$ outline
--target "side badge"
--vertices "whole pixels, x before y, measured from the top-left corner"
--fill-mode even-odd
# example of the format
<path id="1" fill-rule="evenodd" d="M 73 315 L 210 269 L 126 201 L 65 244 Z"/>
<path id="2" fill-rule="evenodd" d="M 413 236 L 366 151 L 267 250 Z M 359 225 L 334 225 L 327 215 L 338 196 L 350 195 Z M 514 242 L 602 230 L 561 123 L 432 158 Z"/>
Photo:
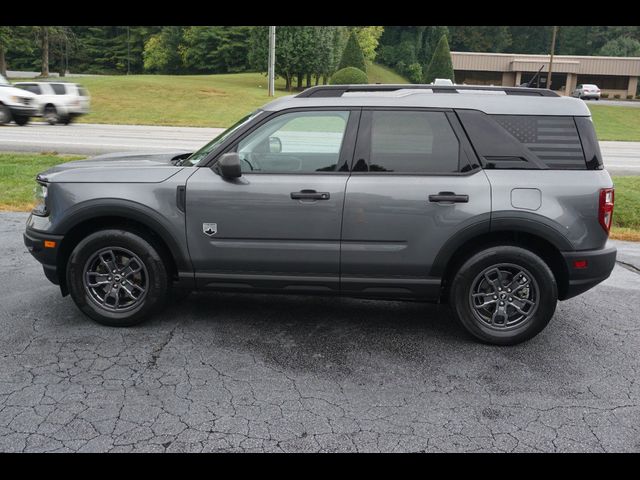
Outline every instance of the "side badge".
<path id="1" fill-rule="evenodd" d="M 217 223 L 203 223 L 203 233 L 206 235 L 211 237 L 217 233 Z"/>

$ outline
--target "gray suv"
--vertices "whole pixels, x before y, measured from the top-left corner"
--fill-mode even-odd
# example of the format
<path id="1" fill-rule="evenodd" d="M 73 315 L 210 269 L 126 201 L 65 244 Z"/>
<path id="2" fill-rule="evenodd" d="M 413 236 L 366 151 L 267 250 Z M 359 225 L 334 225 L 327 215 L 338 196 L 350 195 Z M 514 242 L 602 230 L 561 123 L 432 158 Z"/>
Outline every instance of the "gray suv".
<path id="1" fill-rule="evenodd" d="M 43 265 L 46 276 L 94 320 L 113 327 L 138 324 L 175 293 L 196 290 L 342 295 L 356 297 L 448 302 L 455 316 L 470 333 L 482 341 L 502 345 L 519 343 L 538 334 L 552 318 L 557 302 L 585 292 L 611 275 L 617 252 L 608 241 L 614 201 L 613 182 L 604 167 L 589 111 L 583 101 L 540 89 L 421 85 L 317 86 L 294 96 L 279 98 L 244 118 L 196 152 L 104 155 L 55 167 L 37 176 L 38 203 L 27 222 L 24 243 Z"/>

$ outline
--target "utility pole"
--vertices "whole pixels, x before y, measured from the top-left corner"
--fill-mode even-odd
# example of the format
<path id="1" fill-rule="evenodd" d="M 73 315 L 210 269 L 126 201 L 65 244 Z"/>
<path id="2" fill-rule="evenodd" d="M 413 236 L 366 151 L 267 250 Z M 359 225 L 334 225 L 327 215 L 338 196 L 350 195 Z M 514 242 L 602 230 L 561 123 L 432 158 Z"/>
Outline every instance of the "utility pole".
<path id="1" fill-rule="evenodd" d="M 553 29 L 551 49 L 550 54 L 550 58 L 548 76 L 547 84 L 546 88 L 551 89 L 552 81 L 552 77 L 553 61 L 555 49 L 557 31 L 558 27 L 554 25 Z"/>
<path id="2" fill-rule="evenodd" d="M 271 98 L 274 96 L 275 76 L 275 56 L 276 26 L 269 26 L 269 47 L 268 70 L 268 94 Z"/>

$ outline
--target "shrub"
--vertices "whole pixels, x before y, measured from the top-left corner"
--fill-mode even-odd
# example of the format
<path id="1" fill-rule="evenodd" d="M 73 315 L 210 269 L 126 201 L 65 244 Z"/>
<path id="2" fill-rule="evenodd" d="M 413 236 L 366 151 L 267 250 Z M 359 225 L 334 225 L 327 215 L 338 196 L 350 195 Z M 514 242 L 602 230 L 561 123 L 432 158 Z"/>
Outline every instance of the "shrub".
<path id="1" fill-rule="evenodd" d="M 352 32 L 345 46 L 338 69 L 340 70 L 349 67 L 354 67 L 366 73 L 366 65 L 364 55 L 360 46 L 355 32 Z"/>
<path id="2" fill-rule="evenodd" d="M 432 83 L 436 78 L 449 79 L 455 83 L 453 66 L 448 41 L 446 35 L 442 35 L 434 51 L 433 56 L 425 74 L 425 83 Z"/>
<path id="3" fill-rule="evenodd" d="M 614 97 L 614 99 L 619 99 L 621 98 L 620 94 L 615 94 Z"/>
<path id="4" fill-rule="evenodd" d="M 627 95 L 626 99 L 628 100 L 632 100 L 633 99 L 633 95 Z"/>
<path id="5" fill-rule="evenodd" d="M 607 93 L 603 93 L 602 92 L 601 97 L 606 99 L 609 98 L 609 94 Z"/>
<path id="6" fill-rule="evenodd" d="M 368 84 L 368 79 L 367 74 L 363 71 L 357 68 L 353 67 L 347 67 L 337 71 L 333 74 L 330 80 L 330 84 L 335 85 L 362 84 Z"/>
<path id="7" fill-rule="evenodd" d="M 423 71 L 422 66 L 418 63 L 411 63 L 406 70 L 407 76 L 411 83 L 421 83 L 423 76 Z"/>

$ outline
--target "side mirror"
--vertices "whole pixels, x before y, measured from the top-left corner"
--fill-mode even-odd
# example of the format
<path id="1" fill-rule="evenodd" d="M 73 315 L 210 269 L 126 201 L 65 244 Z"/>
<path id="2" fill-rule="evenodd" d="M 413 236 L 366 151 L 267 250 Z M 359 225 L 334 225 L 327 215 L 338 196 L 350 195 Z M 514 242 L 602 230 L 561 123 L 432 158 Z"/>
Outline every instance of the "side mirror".
<path id="1" fill-rule="evenodd" d="M 238 178 L 242 175 L 240 158 L 237 152 L 230 152 L 222 155 L 215 165 L 216 170 L 223 178 L 230 179 Z"/>
<path id="2" fill-rule="evenodd" d="M 279 137 L 269 137 L 269 149 L 270 153 L 281 153 L 282 151 L 282 143 Z"/>

